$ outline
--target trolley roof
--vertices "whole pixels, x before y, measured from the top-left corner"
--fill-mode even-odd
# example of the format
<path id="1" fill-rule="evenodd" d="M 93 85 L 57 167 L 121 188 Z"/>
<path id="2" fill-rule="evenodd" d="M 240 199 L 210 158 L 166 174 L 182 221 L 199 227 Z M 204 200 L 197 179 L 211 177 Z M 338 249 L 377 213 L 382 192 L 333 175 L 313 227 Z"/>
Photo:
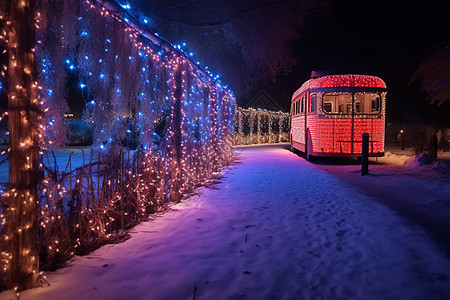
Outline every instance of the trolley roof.
<path id="1" fill-rule="evenodd" d="M 341 88 L 359 88 L 364 87 L 373 88 L 386 89 L 386 85 L 384 81 L 378 77 L 366 75 L 347 74 L 345 75 L 330 75 L 324 76 L 317 78 L 313 78 L 305 82 L 293 95 L 293 99 L 307 90 L 312 89 Z"/>

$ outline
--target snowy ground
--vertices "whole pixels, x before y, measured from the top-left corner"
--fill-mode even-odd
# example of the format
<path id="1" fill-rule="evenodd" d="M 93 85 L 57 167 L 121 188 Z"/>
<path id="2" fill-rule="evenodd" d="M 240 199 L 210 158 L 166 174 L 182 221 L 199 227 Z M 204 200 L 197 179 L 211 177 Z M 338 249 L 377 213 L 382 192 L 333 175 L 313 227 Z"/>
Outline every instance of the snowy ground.
<path id="1" fill-rule="evenodd" d="M 387 206 L 402 216 L 425 228 L 432 237 L 450 254 L 450 169 L 448 152 L 439 153 L 438 161 L 433 164 L 420 166 L 414 154 L 412 149 L 401 150 L 391 146 L 384 157 L 376 159 L 371 157 L 369 176 L 361 176 L 361 166 L 356 160 L 344 159 L 318 159 L 313 163 L 318 167 L 347 183 L 355 187 L 366 196 Z"/>
<path id="2" fill-rule="evenodd" d="M 225 177 L 215 187 L 199 189 L 199 194 L 175 206 L 168 212 L 134 228 L 130 239 L 121 244 L 107 245 L 87 256 L 74 258 L 68 267 L 46 274 L 50 286 L 26 291 L 21 294 L 21 299 L 285 299 L 450 299 L 450 252 L 446 251 L 445 241 L 437 239 L 432 231 L 387 203 L 401 201 L 401 207 L 410 205 L 439 214 L 436 219 L 449 218 L 450 182 L 444 173 L 431 167 L 422 169 L 412 162 L 400 166 L 379 164 L 369 166 L 371 175 L 362 177 L 357 164 L 321 160 L 312 164 L 279 145 L 238 147 L 239 160 L 224 172 Z M 14 299 L 13 293 L 9 291 L 0 294 L 0 299 Z M 398 188 L 406 195 L 399 198 L 388 190 Z M 407 186 L 416 188 L 408 192 Z"/>
<path id="3" fill-rule="evenodd" d="M 59 149 L 54 153 L 56 158 L 56 162 L 60 170 L 65 170 L 70 156 L 72 163 L 72 169 L 79 167 L 83 165 L 83 150 L 84 154 L 85 163 L 89 163 L 90 159 L 90 150 L 86 147 L 82 147 L 72 146 Z M 0 183 L 5 184 L 8 182 L 8 167 L 7 152 L 8 146 L 0 145 L 0 161 L 6 160 L 0 165 Z M 50 153 L 44 157 L 44 164 L 54 166 L 55 160 L 52 154 Z"/>

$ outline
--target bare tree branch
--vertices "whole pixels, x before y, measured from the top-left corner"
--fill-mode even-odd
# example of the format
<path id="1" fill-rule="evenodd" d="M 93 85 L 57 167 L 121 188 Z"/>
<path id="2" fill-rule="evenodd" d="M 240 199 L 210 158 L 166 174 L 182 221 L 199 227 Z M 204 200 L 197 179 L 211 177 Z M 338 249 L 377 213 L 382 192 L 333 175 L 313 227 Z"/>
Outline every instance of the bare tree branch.
<path id="1" fill-rule="evenodd" d="M 286 0 L 282 1 L 270 0 L 218 0 L 214 1 L 196 0 L 153 1 L 147 4 L 144 0 L 135 0 L 141 3 L 141 10 L 150 17 L 155 30 L 172 42 L 188 41 L 199 60 L 210 66 L 212 71 L 221 73 L 222 77 L 238 95 L 244 93 L 251 88 L 252 83 L 262 79 L 272 79 L 278 74 L 290 69 L 295 62 L 295 55 L 291 52 L 290 44 L 297 39 L 302 26 L 310 14 L 323 15 L 328 11 L 329 0 Z"/>
<path id="2" fill-rule="evenodd" d="M 439 106 L 447 102 L 450 102 L 450 46 L 440 46 L 440 50 L 435 53 L 424 60 L 414 74 L 410 82 L 411 83 L 418 82 L 422 90 L 428 94 L 427 98 L 430 102 L 438 105 Z"/>

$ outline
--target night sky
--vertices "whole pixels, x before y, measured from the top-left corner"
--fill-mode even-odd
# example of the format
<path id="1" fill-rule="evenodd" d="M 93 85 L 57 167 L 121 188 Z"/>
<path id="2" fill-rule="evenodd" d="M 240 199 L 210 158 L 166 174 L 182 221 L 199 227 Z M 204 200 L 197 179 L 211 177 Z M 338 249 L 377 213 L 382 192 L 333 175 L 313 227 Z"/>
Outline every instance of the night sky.
<path id="1" fill-rule="evenodd" d="M 277 82 L 260 83 L 249 95 L 250 100 L 260 89 L 266 90 L 273 99 L 287 107 L 294 91 L 304 82 L 309 79 L 312 70 L 327 70 L 338 74 L 353 73 L 380 76 L 388 85 L 387 120 L 403 122 L 422 121 L 437 121 L 450 125 L 450 105 L 447 104 L 437 109 L 434 105 L 428 105 L 425 100 L 426 95 L 419 92 L 418 86 L 408 83 L 422 60 L 441 47 L 450 46 L 450 19 L 446 1 L 364 1 L 348 0 L 346 1 L 333 1 L 329 13 L 325 15 L 318 13 L 314 14 L 306 23 L 293 50 L 297 53 L 298 62 L 292 73 L 278 78 Z"/>
<path id="2" fill-rule="evenodd" d="M 275 101 L 288 110 L 292 94 L 309 78 L 312 70 L 326 70 L 338 74 L 354 73 L 380 76 L 388 85 L 387 112 L 387 120 L 397 122 L 431 121 L 450 127 L 450 103 L 437 107 L 426 102 L 426 94 L 420 93 L 418 85 L 409 83 L 421 61 L 443 47 L 450 46 L 450 20 L 448 6 L 448 1 L 385 1 L 331 0 L 331 5 L 327 13 L 317 11 L 312 13 L 301 29 L 296 43 L 291 45 L 298 62 L 290 74 L 279 76 L 275 82 L 260 82 L 246 95 L 237 99 L 239 105 L 243 105 L 264 89 Z M 80 91 L 70 89 L 69 93 L 79 98 Z M 4 92 L 2 98 L 2 106 L 7 103 Z M 82 107 L 73 107 L 78 115 Z M 68 101 L 81 104 L 85 101 Z M 76 87 L 76 78 L 72 78 Z"/>

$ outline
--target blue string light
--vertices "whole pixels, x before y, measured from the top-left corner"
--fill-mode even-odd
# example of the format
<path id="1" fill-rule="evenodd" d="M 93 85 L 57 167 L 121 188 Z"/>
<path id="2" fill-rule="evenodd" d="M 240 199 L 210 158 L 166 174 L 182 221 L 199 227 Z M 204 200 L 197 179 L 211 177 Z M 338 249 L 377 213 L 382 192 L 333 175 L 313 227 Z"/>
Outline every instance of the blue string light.
<path id="1" fill-rule="evenodd" d="M 131 5 L 127 2 L 123 4 L 119 4 L 121 7 L 127 10 L 130 10 L 131 9 Z"/>
<path id="2" fill-rule="evenodd" d="M 129 61 L 139 63 L 141 71 L 139 75 L 141 84 L 151 84 L 147 90 L 155 92 L 148 96 L 142 91 L 137 98 L 140 106 L 145 100 L 150 106 L 144 115 L 140 110 L 137 114 L 140 120 L 151 117 L 147 113 L 154 113 L 159 110 L 155 103 L 155 99 L 162 96 L 167 102 L 166 106 L 172 105 L 173 97 L 164 95 L 164 81 L 168 87 L 173 86 L 173 69 L 167 67 L 167 62 L 172 63 L 173 50 L 184 54 L 183 63 L 185 63 L 184 58 L 193 58 L 194 52 L 186 50 L 187 44 L 185 41 L 175 45 L 171 49 L 167 47 L 167 42 L 163 41 L 158 50 L 154 51 L 157 46 L 150 47 L 151 51 L 146 48 L 139 47 L 137 52 L 128 52 L 132 54 L 119 58 L 119 50 L 111 56 L 108 52 L 114 49 L 107 45 L 112 43 L 111 39 L 105 37 L 104 49 L 105 53 L 102 59 L 90 54 L 92 62 L 98 59 L 98 64 L 104 64 L 99 68 L 87 73 L 91 76 L 93 74 L 100 79 L 107 79 L 102 82 L 109 82 L 109 79 L 115 78 L 112 83 L 116 86 L 112 90 L 117 96 L 113 99 L 120 99 L 122 91 L 123 85 L 119 71 L 109 74 L 107 67 L 105 70 L 106 64 L 116 64 L 128 56 Z M 200 66 L 200 61 L 193 62 L 194 65 L 188 64 L 190 67 L 195 66 L 187 72 L 193 72 L 197 77 L 192 77 L 193 83 L 188 84 L 186 92 L 188 94 L 183 96 L 183 103 L 184 109 L 189 109 L 197 114 L 202 114 L 204 108 L 203 99 L 209 95 L 209 91 L 205 93 L 202 89 L 201 85 L 205 83 L 210 86 L 214 85 L 221 88 L 220 82 L 217 82 L 220 76 L 211 73 L 208 66 L 202 67 L 203 70 L 196 69 L 195 65 Z M 207 141 L 208 137 L 202 138 L 206 135 L 210 135 L 209 129 L 212 125 L 213 119 L 198 117 L 195 122 L 188 119 L 184 119 L 185 124 L 188 128 L 185 129 L 188 135 L 192 134 L 194 143 Z M 71 71 L 77 68 L 86 72 L 86 68 L 93 67 L 89 62 L 89 55 L 81 55 L 83 62 L 77 66 L 69 59 L 65 59 L 65 64 Z M 166 70 L 164 75 L 160 74 L 163 79 L 162 83 L 157 74 L 152 74 L 155 67 L 152 61 L 161 61 Z M 136 124 L 133 130 L 127 129 L 127 133 L 133 132 L 144 135 L 147 130 Z M 94 31 L 83 30 L 79 33 L 79 37 L 89 37 L 94 35 Z M 139 17 L 141 24 L 147 24 L 152 20 L 145 17 Z M 124 12 L 121 16 L 122 21 L 129 22 L 129 19 L 125 16 L 130 16 L 129 12 Z M 132 9 L 128 2 L 122 2 L 121 7 L 126 10 Z M 109 148 L 106 139 L 101 148 Z M 79 83 L 81 90 L 86 87 L 86 83 Z M 92 100 L 86 104 L 96 105 L 96 101 Z M 167 114 L 167 108 L 163 108 L 160 112 Z M 154 53 L 164 59 L 154 58 Z M 98 104 L 99 109 L 104 109 L 103 104 Z M 91 83 L 88 78 L 84 80 L 88 80 L 87 84 L 91 87 Z M 49 96 L 54 92 L 48 89 Z M 43 74 L 46 74 L 46 68 L 43 68 Z M 118 117 L 115 120 L 125 122 Z M 155 37 L 159 37 L 159 33 L 155 33 Z M 77 19 L 80 21 L 84 18 L 80 17 Z M 205 77 L 205 73 L 209 75 L 209 78 Z M 159 81 L 161 85 L 154 84 Z M 102 129 L 102 134 L 107 133 Z M 216 96 L 219 97 L 218 90 Z M 107 131 L 110 133 L 110 127 Z M 219 136 L 221 130 L 218 130 Z M 116 61 L 112 60 L 113 56 Z M 42 61 L 44 66 L 45 60 Z M 195 83 L 198 79 L 199 83 Z M 165 118 L 169 118 L 168 114 Z"/>

